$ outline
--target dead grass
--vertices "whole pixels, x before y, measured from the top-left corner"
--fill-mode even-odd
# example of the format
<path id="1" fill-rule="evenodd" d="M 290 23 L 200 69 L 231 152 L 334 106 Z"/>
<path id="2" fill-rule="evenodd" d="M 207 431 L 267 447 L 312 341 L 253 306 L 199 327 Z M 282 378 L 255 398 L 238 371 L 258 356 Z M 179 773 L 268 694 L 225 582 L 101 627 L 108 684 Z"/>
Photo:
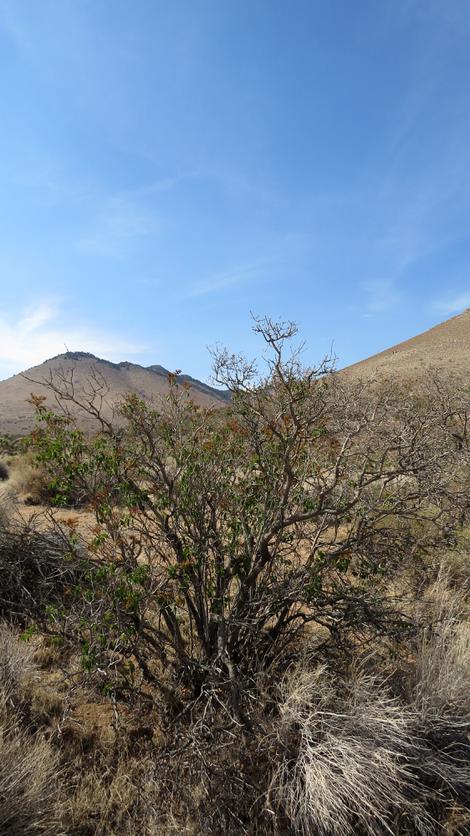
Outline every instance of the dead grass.
<path id="1" fill-rule="evenodd" d="M 428 591 L 424 601 L 429 605 L 426 615 L 431 624 L 425 624 L 417 654 L 416 665 L 416 678 L 415 703 L 423 718 L 430 718 L 447 716 L 460 717 L 463 722 L 468 721 L 470 730 L 470 622 L 468 618 L 470 609 L 467 601 L 465 589 L 458 591 L 450 585 L 448 575 L 442 572 Z"/>
<path id="2" fill-rule="evenodd" d="M 96 836 L 133 836 L 137 834 L 144 836 L 156 836 L 160 831 L 153 829 L 157 814 L 152 796 L 153 792 L 153 762 L 149 759 L 123 757 L 111 765 L 97 764 L 86 770 L 77 771 L 73 792 L 64 799 L 64 822 L 69 833 L 92 833 Z"/>
<path id="3" fill-rule="evenodd" d="M 5 625 L 0 625 L 0 689 L 6 698 L 11 699 L 23 693 L 24 689 L 35 671 L 35 665 L 33 661 L 33 648 L 24 642 L 20 641 L 16 635 Z"/>
<path id="4" fill-rule="evenodd" d="M 470 800 L 470 640 L 469 600 L 466 589 L 457 590 L 445 569 L 441 569 L 416 606 L 419 637 L 415 648 L 394 662 L 395 669 L 379 654 L 352 668 L 346 676 L 336 676 L 324 665 L 313 667 L 305 661 L 289 673 L 281 688 L 278 725 L 272 730 L 280 743 L 280 754 L 269 794 L 269 802 L 280 817 L 285 816 L 293 833 L 302 836 L 313 833 L 323 836 L 351 836 L 355 834 L 462 834 L 468 832 Z"/>
<path id="5" fill-rule="evenodd" d="M 62 834 L 60 810 L 57 802 L 58 758 L 48 741 L 40 734 L 35 734 L 23 726 L 21 714 L 17 705 L 25 700 L 26 686 L 33 672 L 32 653 L 5 626 L 0 629 L 0 832 L 5 836 L 38 836 L 42 834 Z"/>
<path id="6" fill-rule="evenodd" d="M 38 834 L 58 834 L 63 833 L 57 801 L 58 760 L 49 743 L 39 736 L 32 736 L 18 729 L 14 719 L 2 706 L 1 712 L 8 715 L 8 720 L 4 717 L 0 732 L 0 831 L 3 836 L 38 836 Z"/>
<path id="7" fill-rule="evenodd" d="M 50 492 L 49 487 L 50 477 L 45 469 L 35 463 L 33 455 L 28 452 L 18 454 L 10 458 L 10 468 L 9 479 L 5 484 L 5 488 L 14 499 L 28 505 L 37 505 L 48 504 L 50 497 Z"/>
<path id="8" fill-rule="evenodd" d="M 418 819 L 424 833 L 429 822 L 426 811 L 414 802 L 410 790 L 414 780 L 410 765 L 420 753 L 412 734 L 413 719 L 409 712 L 388 694 L 383 684 L 370 675 L 358 674 L 351 683 L 334 683 L 326 667 L 322 666 L 312 671 L 294 671 L 283 685 L 279 732 L 291 753 L 279 765 L 273 781 L 272 794 L 287 816 L 294 833 L 300 836 L 347 836 L 354 833 L 381 834 L 398 832 L 392 828 L 397 815 Z"/>

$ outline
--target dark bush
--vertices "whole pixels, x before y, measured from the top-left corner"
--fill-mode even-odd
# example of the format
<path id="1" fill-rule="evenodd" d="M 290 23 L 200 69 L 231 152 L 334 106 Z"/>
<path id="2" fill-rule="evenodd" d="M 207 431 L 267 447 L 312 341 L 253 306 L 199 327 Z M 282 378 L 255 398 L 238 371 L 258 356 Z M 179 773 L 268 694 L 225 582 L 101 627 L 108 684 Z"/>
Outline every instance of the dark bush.
<path id="1" fill-rule="evenodd" d="M 86 570 L 77 551 L 59 531 L 47 532 L 39 531 L 34 522 L 26 523 L 12 519 L 6 514 L 0 521 L 0 615 L 9 621 L 21 623 L 45 619 L 48 607 L 56 605 L 61 607 L 69 589 L 82 578 Z"/>

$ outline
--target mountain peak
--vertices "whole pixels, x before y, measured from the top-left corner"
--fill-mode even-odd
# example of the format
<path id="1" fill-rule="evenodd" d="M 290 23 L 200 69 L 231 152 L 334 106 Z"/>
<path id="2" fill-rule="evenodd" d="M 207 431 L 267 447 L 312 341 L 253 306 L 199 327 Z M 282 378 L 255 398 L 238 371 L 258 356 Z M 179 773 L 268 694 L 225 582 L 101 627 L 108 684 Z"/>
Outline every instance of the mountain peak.
<path id="1" fill-rule="evenodd" d="M 108 419 L 112 419 L 114 406 L 127 394 L 134 394 L 151 403 L 168 394 L 169 388 L 168 370 L 157 364 L 147 368 L 141 365 L 125 361 L 117 363 L 100 358 L 90 352 L 68 350 L 28 370 L 26 374 L 18 374 L 0 382 L 0 434 L 25 435 L 33 429 L 35 419 L 34 410 L 29 400 L 32 392 L 44 394 L 51 399 L 47 384 L 51 377 L 73 368 L 73 383 L 76 394 L 89 393 L 90 381 L 97 374 L 104 381 L 106 392 L 102 405 L 103 413 Z M 186 375 L 178 375 L 177 382 L 190 384 L 192 399 L 201 406 L 211 408 L 226 405 L 229 398 L 228 392 L 216 389 Z M 91 431 L 97 428 L 87 415 L 81 414 L 79 420 L 82 427 Z"/>
<path id="2" fill-rule="evenodd" d="M 90 360 L 102 360 L 95 355 L 89 352 L 81 351 L 71 351 L 67 350 L 67 351 L 48 359 L 53 360 L 81 360 L 85 359 Z"/>

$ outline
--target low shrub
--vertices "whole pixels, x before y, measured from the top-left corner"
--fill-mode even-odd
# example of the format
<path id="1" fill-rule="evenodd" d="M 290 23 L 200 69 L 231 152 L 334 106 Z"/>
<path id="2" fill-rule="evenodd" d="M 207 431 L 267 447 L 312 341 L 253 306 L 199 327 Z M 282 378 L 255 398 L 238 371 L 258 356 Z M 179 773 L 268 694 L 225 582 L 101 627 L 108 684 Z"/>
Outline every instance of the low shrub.
<path id="1" fill-rule="evenodd" d="M 31 452 L 22 452 L 12 457 L 10 462 L 8 490 L 13 496 L 30 505 L 46 505 L 50 504 L 52 498 L 52 494 L 49 486 L 51 478 L 44 467 L 36 462 Z"/>
<path id="2" fill-rule="evenodd" d="M 27 522 L 19 518 L 11 517 L 7 509 L 0 521 L 0 615 L 7 620 L 23 624 L 34 622 L 41 623 L 51 608 L 62 607 L 68 590 L 85 574 L 86 568 L 81 565 L 75 549 L 60 530 L 42 531 L 34 518 Z"/>

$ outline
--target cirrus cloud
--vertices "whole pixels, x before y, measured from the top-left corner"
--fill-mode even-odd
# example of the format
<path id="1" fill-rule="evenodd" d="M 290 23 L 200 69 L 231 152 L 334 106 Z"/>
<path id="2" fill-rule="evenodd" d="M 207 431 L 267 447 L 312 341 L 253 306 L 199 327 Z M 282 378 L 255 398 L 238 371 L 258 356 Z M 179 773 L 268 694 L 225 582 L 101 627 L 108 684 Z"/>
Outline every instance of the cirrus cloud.
<path id="1" fill-rule="evenodd" d="M 103 330 L 65 321 L 57 304 L 45 301 L 25 309 L 15 316 L 0 312 L 0 379 L 42 362 L 67 350 L 84 350 L 111 360 L 122 360 L 143 351 L 144 347 Z"/>
<path id="2" fill-rule="evenodd" d="M 436 301 L 433 306 L 436 311 L 443 314 L 456 314 L 470 307 L 470 291 L 465 291 L 449 298 Z"/>

